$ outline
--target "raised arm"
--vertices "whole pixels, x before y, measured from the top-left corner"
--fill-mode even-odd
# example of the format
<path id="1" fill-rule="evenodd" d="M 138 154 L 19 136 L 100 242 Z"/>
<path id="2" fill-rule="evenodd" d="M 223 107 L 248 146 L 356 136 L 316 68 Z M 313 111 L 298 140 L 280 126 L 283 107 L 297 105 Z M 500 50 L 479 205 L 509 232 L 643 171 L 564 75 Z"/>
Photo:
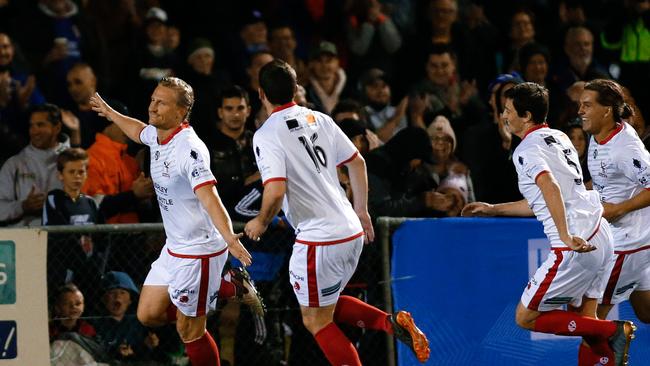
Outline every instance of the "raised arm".
<path id="1" fill-rule="evenodd" d="M 252 262 L 252 257 L 239 240 L 242 234 L 234 234 L 232 224 L 229 216 L 218 195 L 216 188 L 212 185 L 205 185 L 196 189 L 195 194 L 210 217 L 214 225 L 228 245 L 228 251 L 232 254 L 245 265 L 250 265 Z"/>
<path id="2" fill-rule="evenodd" d="M 132 140 L 137 143 L 142 143 L 140 139 L 140 133 L 146 124 L 141 121 L 122 114 L 116 111 L 105 102 L 97 92 L 90 99 L 90 104 L 93 110 L 103 117 L 114 123 Z"/>
<path id="3" fill-rule="evenodd" d="M 361 155 L 357 154 L 357 156 L 346 164 L 350 180 L 350 183 L 353 194 L 353 207 L 361 222 L 366 238 L 366 242 L 370 242 L 374 241 L 374 231 L 369 213 L 368 212 L 368 181 L 365 161 Z"/>

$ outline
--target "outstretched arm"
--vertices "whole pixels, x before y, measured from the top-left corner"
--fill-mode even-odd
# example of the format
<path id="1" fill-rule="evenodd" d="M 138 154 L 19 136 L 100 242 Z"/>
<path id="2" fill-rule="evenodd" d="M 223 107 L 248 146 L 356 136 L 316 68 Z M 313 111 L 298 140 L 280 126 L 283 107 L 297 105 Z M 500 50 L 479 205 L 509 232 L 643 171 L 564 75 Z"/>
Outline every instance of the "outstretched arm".
<path id="1" fill-rule="evenodd" d="M 523 199 L 523 200 L 512 202 L 497 204 L 491 204 L 483 202 L 473 202 L 466 205 L 462 210 L 461 215 L 466 217 L 473 216 L 505 216 L 528 217 L 535 215 L 528 205 L 527 200 Z"/>
<path id="2" fill-rule="evenodd" d="M 103 117 L 114 123 L 132 140 L 137 143 L 142 143 L 140 139 L 140 133 L 146 124 L 141 121 L 122 114 L 116 111 L 105 102 L 97 92 L 90 99 L 90 104 L 93 110 Z"/>

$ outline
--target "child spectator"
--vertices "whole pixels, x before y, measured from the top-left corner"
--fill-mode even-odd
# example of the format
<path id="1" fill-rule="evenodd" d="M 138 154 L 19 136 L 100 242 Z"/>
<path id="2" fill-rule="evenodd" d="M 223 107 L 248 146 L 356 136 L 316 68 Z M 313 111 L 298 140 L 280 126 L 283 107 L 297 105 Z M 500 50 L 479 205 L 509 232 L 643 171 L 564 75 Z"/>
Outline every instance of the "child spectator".
<path id="1" fill-rule="evenodd" d="M 84 296 L 74 283 L 68 283 L 58 289 L 56 293 L 53 311 L 53 317 L 49 327 L 50 342 L 55 340 L 64 333 L 69 332 L 75 332 L 88 337 L 96 337 L 96 332 L 94 327 L 84 320 L 80 319 L 85 309 L 84 302 Z"/>

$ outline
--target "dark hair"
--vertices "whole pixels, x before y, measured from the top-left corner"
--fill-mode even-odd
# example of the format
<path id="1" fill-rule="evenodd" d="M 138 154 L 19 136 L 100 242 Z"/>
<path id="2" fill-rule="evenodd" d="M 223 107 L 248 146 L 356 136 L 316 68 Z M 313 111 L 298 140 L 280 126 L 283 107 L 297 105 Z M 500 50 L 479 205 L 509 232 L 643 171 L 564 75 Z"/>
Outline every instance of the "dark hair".
<path id="1" fill-rule="evenodd" d="M 348 112 L 360 114 L 359 115 L 361 118 L 363 113 L 363 108 L 361 104 L 357 101 L 353 99 L 347 98 L 349 99 L 344 99 L 339 101 L 334 107 L 331 112 L 332 119 L 338 114 Z"/>
<path id="2" fill-rule="evenodd" d="M 442 55 L 446 53 L 448 53 L 452 59 L 452 60 L 456 61 L 456 55 L 454 51 L 449 44 L 435 44 L 433 45 L 432 45 L 428 48 L 427 59 L 432 55 Z"/>
<path id="3" fill-rule="evenodd" d="M 523 75 L 529 62 L 532 57 L 536 55 L 540 54 L 544 57 L 547 64 L 550 64 L 550 53 L 546 47 L 540 44 L 534 42 L 530 42 L 521 47 L 519 51 L 518 50 L 519 66 Z"/>
<path id="4" fill-rule="evenodd" d="M 189 120 L 190 115 L 194 102 L 194 93 L 192 87 L 187 83 L 180 78 L 172 77 L 165 77 L 159 81 L 157 85 L 169 88 L 175 91 L 177 95 L 177 105 L 188 109 L 184 119 Z"/>
<path id="5" fill-rule="evenodd" d="M 86 151 L 81 148 L 70 148 L 63 151 L 58 155 L 57 160 L 57 171 L 62 172 L 65 166 L 68 162 L 77 161 L 88 161 L 88 156 Z"/>
<path id="6" fill-rule="evenodd" d="M 259 73 L 259 80 L 260 86 L 269 102 L 275 105 L 281 105 L 291 102 L 297 89 L 296 72 L 289 64 L 279 59 L 275 59 L 262 67 Z"/>
<path id="7" fill-rule="evenodd" d="M 596 79 L 586 83 L 584 89 L 594 91 L 598 94 L 596 101 L 600 104 L 607 107 L 612 107 L 613 117 L 616 122 L 620 122 L 624 119 L 626 119 L 634 115 L 633 107 L 624 102 L 624 94 L 620 85 L 612 80 L 602 79 Z"/>
<path id="8" fill-rule="evenodd" d="M 219 100 L 219 107 L 223 107 L 223 100 L 229 98 L 237 98 L 244 99 L 247 105 L 250 105 L 250 101 L 248 92 L 245 89 L 238 85 L 233 85 L 226 88 L 221 92 Z"/>
<path id="9" fill-rule="evenodd" d="M 494 92 L 495 96 L 495 105 L 496 103 L 497 112 L 499 115 L 503 112 L 504 108 L 501 101 L 501 95 L 504 88 L 508 85 L 517 85 L 521 83 L 522 82 L 514 80 L 510 80 L 497 85 L 499 86 L 497 88 Z"/>
<path id="10" fill-rule="evenodd" d="M 549 99 L 548 90 L 544 87 L 538 84 L 530 82 L 526 82 L 516 85 L 505 92 L 504 96 L 513 101 L 513 105 L 519 117 L 525 117 L 526 112 L 530 112 L 532 121 L 535 124 L 540 124 L 546 122 L 549 106 Z"/>
<path id="11" fill-rule="evenodd" d="M 57 288 L 54 295 L 54 303 L 57 305 L 64 295 L 68 293 L 81 292 L 79 288 L 73 283 L 69 282 Z"/>
<path id="12" fill-rule="evenodd" d="M 48 117 L 47 118 L 50 123 L 55 126 L 62 123 L 62 116 L 59 107 L 53 104 L 47 103 L 33 106 L 29 109 L 29 114 L 30 116 L 35 113 L 42 112 L 47 113 Z"/>
<path id="13" fill-rule="evenodd" d="M 535 13 L 528 8 L 521 6 L 523 7 L 519 7 L 513 12 L 512 13 L 510 17 L 509 24 L 510 29 L 512 28 L 513 24 L 513 20 L 515 16 L 516 15 L 522 13 L 527 15 L 531 21 L 531 22 L 534 28 L 535 24 L 536 18 Z"/>

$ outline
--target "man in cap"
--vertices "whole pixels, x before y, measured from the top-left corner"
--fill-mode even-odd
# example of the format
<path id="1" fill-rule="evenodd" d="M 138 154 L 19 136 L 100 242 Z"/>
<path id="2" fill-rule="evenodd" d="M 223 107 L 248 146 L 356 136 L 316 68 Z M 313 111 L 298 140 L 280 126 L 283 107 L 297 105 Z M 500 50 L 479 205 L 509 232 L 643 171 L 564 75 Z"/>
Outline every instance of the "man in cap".
<path id="1" fill-rule="evenodd" d="M 364 109 L 367 114 L 369 123 L 371 127 L 382 141 L 386 142 L 398 132 L 407 126 L 406 111 L 408 104 L 408 97 L 404 97 L 397 107 L 391 105 L 391 87 L 388 82 L 386 75 L 381 69 L 373 68 L 366 71 L 360 78 L 360 90 L 361 98 L 365 103 Z"/>
<path id="2" fill-rule="evenodd" d="M 307 98 L 309 102 L 313 103 L 316 109 L 322 112 L 329 114 L 338 102 L 346 93 L 347 77 L 345 71 L 340 67 L 338 53 L 336 46 L 332 43 L 327 41 L 322 41 L 315 46 L 311 51 L 308 66 L 311 74 L 307 91 Z"/>

